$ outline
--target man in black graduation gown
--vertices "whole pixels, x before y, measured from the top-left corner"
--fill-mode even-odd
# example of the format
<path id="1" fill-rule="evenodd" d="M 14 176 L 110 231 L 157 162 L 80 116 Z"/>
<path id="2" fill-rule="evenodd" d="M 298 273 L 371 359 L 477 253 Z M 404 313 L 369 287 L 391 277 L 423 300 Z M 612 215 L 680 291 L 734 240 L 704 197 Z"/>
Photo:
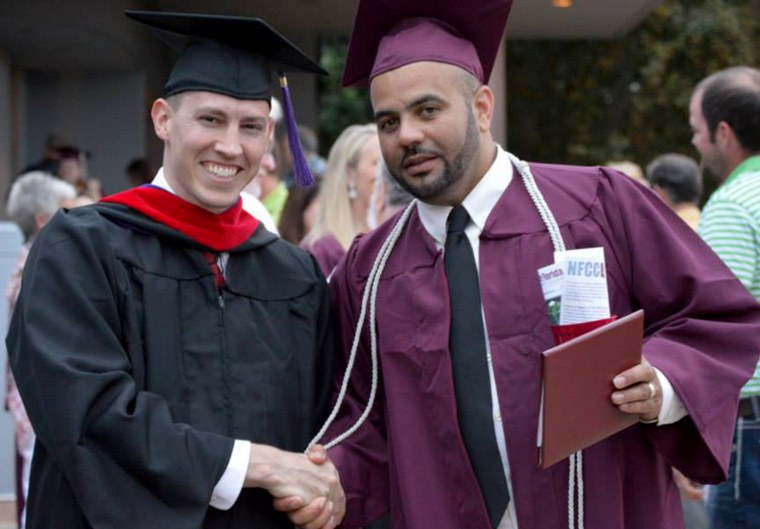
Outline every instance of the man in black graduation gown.
<path id="1" fill-rule="evenodd" d="M 297 523 L 309 528 L 334 527 L 342 517 L 345 499 L 332 463 L 315 465 L 303 453 L 324 418 L 332 369 L 332 347 L 325 282 L 315 262 L 306 253 L 276 238 L 241 208 L 240 192 L 256 173 L 271 136 L 270 85 L 271 69 L 320 73 L 320 68 L 261 20 L 236 17 L 130 12 L 132 17 L 153 27 L 181 53 L 161 98 L 151 107 L 155 131 L 165 144 L 163 166 L 152 184 L 115 195 L 94 206 L 58 213 L 39 236 L 29 256 L 21 293 L 7 340 L 13 372 L 38 437 L 33 463 L 27 527 L 31 529 L 80 528 L 285 528 Z M 288 508 L 303 507 L 289 518 L 273 508 L 274 497 L 294 502 Z"/>

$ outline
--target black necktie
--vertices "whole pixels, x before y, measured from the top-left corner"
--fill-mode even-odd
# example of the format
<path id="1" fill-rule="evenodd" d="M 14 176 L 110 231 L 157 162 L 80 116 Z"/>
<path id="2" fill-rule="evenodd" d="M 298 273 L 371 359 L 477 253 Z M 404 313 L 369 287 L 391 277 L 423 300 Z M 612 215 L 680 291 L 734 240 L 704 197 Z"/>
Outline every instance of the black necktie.
<path id="1" fill-rule="evenodd" d="M 496 444 L 484 328 L 482 317 L 478 275 L 472 249 L 464 230 L 470 216 L 461 205 L 454 208 L 449 215 L 444 257 L 446 275 L 449 287 L 451 308 L 451 322 L 449 342 L 459 423 L 464 442 L 481 489 L 493 526 L 497 526 L 503 516 L 509 501 L 509 492 L 500 455 Z"/>

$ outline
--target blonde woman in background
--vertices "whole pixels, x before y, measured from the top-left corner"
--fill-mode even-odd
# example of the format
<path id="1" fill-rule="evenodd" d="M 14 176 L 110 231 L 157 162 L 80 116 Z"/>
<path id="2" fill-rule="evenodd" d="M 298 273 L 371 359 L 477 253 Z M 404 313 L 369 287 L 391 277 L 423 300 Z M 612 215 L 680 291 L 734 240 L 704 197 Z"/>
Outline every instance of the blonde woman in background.
<path id="1" fill-rule="evenodd" d="M 376 124 L 350 125 L 342 132 L 333 145 L 328 156 L 327 165 L 319 196 L 319 210 L 316 223 L 300 245 L 315 256 L 325 275 L 328 276 L 344 255 L 355 236 L 368 231 L 373 227 L 368 225 L 370 201 L 373 192 L 376 168 L 381 155 L 377 132 Z"/>

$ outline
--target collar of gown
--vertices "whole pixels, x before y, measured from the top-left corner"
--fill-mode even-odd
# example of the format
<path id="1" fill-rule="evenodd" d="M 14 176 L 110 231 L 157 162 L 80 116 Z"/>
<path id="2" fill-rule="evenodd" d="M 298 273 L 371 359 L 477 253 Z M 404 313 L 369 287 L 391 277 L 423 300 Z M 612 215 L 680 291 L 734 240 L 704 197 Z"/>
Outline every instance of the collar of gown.
<path id="1" fill-rule="evenodd" d="M 499 145 L 495 145 L 497 153 L 494 161 L 486 173 L 465 198 L 462 204 L 477 227 L 479 232 L 483 231 L 488 217 L 501 196 L 509 185 L 513 177 L 513 167 L 506 153 Z M 432 205 L 419 201 L 418 206 L 419 218 L 425 229 L 434 240 L 438 248 L 442 248 L 445 242 L 446 222 L 452 207 Z"/>
<path id="2" fill-rule="evenodd" d="M 122 204 L 141 213 L 150 218 L 182 233 L 197 242 L 217 252 L 227 251 L 238 246 L 251 237 L 258 225 L 258 221 L 244 210 L 240 199 L 231 207 L 221 214 L 215 214 L 188 202 L 176 195 L 169 185 L 160 169 L 153 183 L 130 189 L 104 198 L 102 202 Z"/>

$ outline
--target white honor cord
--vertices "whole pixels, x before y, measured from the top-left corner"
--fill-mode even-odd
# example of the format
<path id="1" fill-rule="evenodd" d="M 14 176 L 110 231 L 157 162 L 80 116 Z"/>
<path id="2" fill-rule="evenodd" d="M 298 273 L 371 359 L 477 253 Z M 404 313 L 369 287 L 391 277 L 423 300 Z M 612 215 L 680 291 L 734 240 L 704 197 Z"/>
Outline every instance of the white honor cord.
<path id="1" fill-rule="evenodd" d="M 527 191 L 540 215 L 548 231 L 551 238 L 553 247 L 555 251 L 565 251 L 565 246 L 560 231 L 555 219 L 536 184 L 530 169 L 529 165 L 512 154 L 507 151 L 507 155 L 512 163 L 517 167 Z"/>
<path id="2" fill-rule="evenodd" d="M 565 246 L 558 225 L 535 182 L 528 164 L 511 154 L 507 153 L 513 164 L 518 168 L 527 191 L 535 205 L 550 235 L 552 242 L 555 251 L 565 251 Z M 582 451 L 578 451 L 569 457 L 568 509 L 568 529 L 576 529 L 576 517 L 577 519 L 577 529 L 584 529 L 584 492 Z M 576 514 L 576 494 L 577 496 L 577 517 Z"/>
<path id="3" fill-rule="evenodd" d="M 356 356 L 367 309 L 367 302 L 370 302 L 370 315 L 369 326 L 370 330 L 371 382 L 370 393 L 366 408 L 354 425 L 331 441 L 325 444 L 325 448 L 330 449 L 354 433 L 366 419 L 370 412 L 376 395 L 378 375 L 377 347 L 375 314 L 376 310 L 376 295 L 380 279 L 388 259 L 411 213 L 416 206 L 416 200 L 408 205 L 394 226 L 389 236 L 383 244 L 374 263 L 366 284 L 361 303 L 361 308 L 349 357 L 338 397 L 331 413 L 318 433 L 307 447 L 307 452 L 321 439 L 336 417 L 345 396 Z"/>
<path id="4" fill-rule="evenodd" d="M 372 381 L 367 405 L 363 413 L 353 426 L 325 445 L 329 449 L 344 440 L 356 431 L 366 419 L 372 408 L 377 391 L 378 367 L 376 329 L 376 297 L 378 285 L 386 263 L 412 211 L 416 206 L 416 200 L 409 204 L 394 226 L 388 238 L 382 246 L 374 263 L 367 281 L 362 299 L 360 312 L 350 353 L 340 391 L 332 412 L 319 432 L 308 445 L 307 452 L 321 439 L 336 417 L 344 398 L 357 353 L 368 302 L 370 303 L 370 351 L 372 371 Z M 555 251 L 564 251 L 565 247 L 558 225 L 535 181 L 527 163 L 507 152 L 508 157 L 518 170 L 524 185 L 549 233 Z M 570 456 L 570 470 L 568 490 L 568 521 L 570 529 L 584 529 L 584 509 L 582 463 L 582 452 L 580 451 Z M 575 498 L 576 486 L 578 494 L 578 524 L 576 528 L 575 519 Z"/>

